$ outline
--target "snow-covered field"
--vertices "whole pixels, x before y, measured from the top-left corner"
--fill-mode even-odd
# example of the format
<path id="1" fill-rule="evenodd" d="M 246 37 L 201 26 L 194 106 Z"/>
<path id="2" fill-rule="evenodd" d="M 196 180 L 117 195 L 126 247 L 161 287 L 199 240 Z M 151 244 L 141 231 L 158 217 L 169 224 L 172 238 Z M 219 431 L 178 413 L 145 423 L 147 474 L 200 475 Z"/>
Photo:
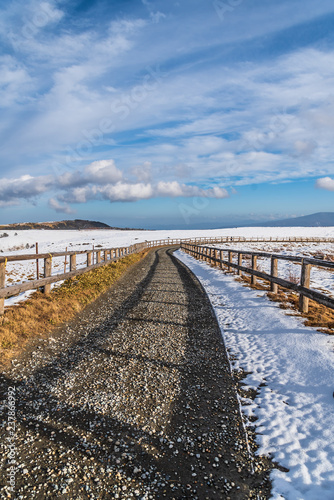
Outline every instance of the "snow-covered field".
<path id="1" fill-rule="evenodd" d="M 238 228 L 207 230 L 133 231 L 107 230 L 24 230 L 0 232 L 0 255 L 11 255 L 31 253 L 35 253 L 35 243 L 38 242 L 39 253 L 60 252 L 67 250 L 87 250 L 93 247 L 114 247 L 127 246 L 138 242 L 172 238 L 217 237 L 225 236 L 260 237 L 264 238 L 289 237 L 316 237 L 325 238 L 330 237 L 334 238 L 334 227 L 320 228 L 316 227 L 312 228 L 296 227 L 298 228 Z M 36 279 L 36 261 L 24 261 L 13 263 L 7 263 L 6 286 L 20 283 L 32 279 Z M 328 271 L 323 271 L 321 278 L 322 287 L 329 291 L 333 290 L 332 278 Z M 6 300 L 4 306 L 9 306 L 26 299 L 32 292 L 26 292 Z M 53 258 L 53 274 L 64 272 L 64 258 Z M 321 251 L 332 252 L 333 243 L 319 246 L 310 245 L 302 247 L 302 251 L 312 251 L 316 247 Z M 77 260 L 78 268 L 85 265 L 86 257 L 78 255 Z M 42 272 L 43 261 L 40 261 L 40 272 Z M 273 249 L 278 245 L 272 244 Z M 9 236 L 1 237 L 5 233 Z M 319 279 L 316 285 L 319 286 Z M 268 245 L 264 248 L 269 249 Z"/>
<path id="2" fill-rule="evenodd" d="M 179 250 L 175 255 L 196 274 L 209 296 L 217 317 L 227 349 L 232 359 L 232 369 L 241 369 L 250 373 L 244 381 L 249 388 L 257 389 L 258 394 L 255 400 L 241 399 L 242 410 L 247 416 L 252 415 L 258 418 L 256 422 L 260 454 L 270 454 L 276 462 L 290 471 L 282 472 L 276 469 L 272 473 L 274 499 L 299 500 L 333 500 L 334 494 L 334 338 L 304 326 L 300 318 L 288 316 L 261 291 L 246 288 L 231 276 L 194 259 Z"/>
<path id="3" fill-rule="evenodd" d="M 296 242 L 282 243 L 275 242 L 233 243 L 234 242 L 214 245 L 209 245 L 219 248 L 228 248 L 236 250 L 258 251 L 263 252 L 314 258 L 321 255 L 327 260 L 334 260 L 334 243 L 325 242 L 323 243 L 319 242 L 301 243 Z M 334 274 L 333 270 L 319 267 L 312 267 L 311 272 L 311 277 L 310 288 L 314 289 L 331 296 L 334 296 Z M 295 263 L 284 260 L 278 260 L 278 277 L 300 284 L 301 266 L 299 263 Z M 270 274 L 271 263 L 270 258 L 262 257 L 258 257 L 257 268 L 260 271 Z M 251 267 L 250 261 L 243 263 L 247 267 Z"/>
<path id="4" fill-rule="evenodd" d="M 264 292 L 245 288 L 232 277 L 191 258 L 179 250 L 176 255 L 190 267 L 203 284 L 213 304 L 227 346 L 234 359 L 232 368 L 252 372 L 245 381 L 248 386 L 259 390 L 255 400 L 241 400 L 244 414 L 256 416 L 260 453 L 271 454 L 279 464 L 289 469 L 287 473 L 276 470 L 272 473 L 274 488 L 273 499 L 302 500 L 334 500 L 334 338 L 304 326 L 300 318 L 288 316 L 274 303 L 269 301 Z M 46 231 L 40 230 L 18 231 L 6 231 L 8 237 L 0 238 L 0 255 L 33 253 L 37 241 L 40 253 L 70 250 L 88 250 L 94 246 L 109 247 L 127 246 L 137 242 L 171 238 L 216 237 L 225 236 L 260 237 L 334 237 L 334 227 L 326 228 L 241 228 L 201 231 L 123 231 L 103 230 L 81 231 Z M 330 255 L 334 252 L 333 243 L 284 244 L 270 243 L 232 243 L 233 248 L 271 251 L 297 255 L 312 255 L 318 252 Z M 7 264 L 7 285 L 36 278 L 36 265 L 34 261 L 25 261 L 21 263 Z M 333 273 L 312 269 L 312 285 L 334 293 Z M 278 275 L 288 277 L 292 272 L 288 263 L 280 262 Z M 64 268 L 64 258 L 53 260 L 54 272 L 62 272 Z M 9 305 L 26 298 L 29 292 L 5 301 Z M 269 271 L 268 264 L 259 259 L 259 264 L 264 271 Z M 78 258 L 78 264 L 83 266 L 84 258 Z M 298 277 L 300 267 L 295 265 L 297 272 L 293 271 Z"/>

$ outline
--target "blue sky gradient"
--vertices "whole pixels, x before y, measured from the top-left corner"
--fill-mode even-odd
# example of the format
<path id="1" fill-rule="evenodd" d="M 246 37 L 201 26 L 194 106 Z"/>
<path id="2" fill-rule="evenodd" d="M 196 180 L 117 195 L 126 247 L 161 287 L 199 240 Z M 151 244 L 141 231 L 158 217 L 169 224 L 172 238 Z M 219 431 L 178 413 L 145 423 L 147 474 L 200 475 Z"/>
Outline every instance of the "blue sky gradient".
<path id="1" fill-rule="evenodd" d="M 175 2 L 140 0 L 104 1 L 59 1 L 14 0 L 0 6 L 0 108 L 0 223 L 81 218 L 97 219 L 116 226 L 151 228 L 213 227 L 301 215 L 321 211 L 333 211 L 334 187 L 334 6 L 332 1 L 262 0 L 180 0 Z"/>

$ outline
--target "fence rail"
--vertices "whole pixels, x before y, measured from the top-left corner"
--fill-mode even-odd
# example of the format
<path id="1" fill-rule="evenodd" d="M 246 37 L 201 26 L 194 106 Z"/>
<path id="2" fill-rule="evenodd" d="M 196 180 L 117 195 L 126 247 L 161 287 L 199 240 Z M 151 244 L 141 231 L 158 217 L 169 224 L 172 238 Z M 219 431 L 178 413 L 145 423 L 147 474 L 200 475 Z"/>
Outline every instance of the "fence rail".
<path id="1" fill-rule="evenodd" d="M 95 250 L 73 251 L 48 253 L 2 256 L 0 259 L 0 315 L 4 314 L 4 301 L 5 299 L 23 292 L 36 289 L 42 287 L 45 294 L 49 294 L 51 290 L 51 284 L 74 277 L 112 262 L 116 262 L 120 259 L 128 255 L 139 252 L 147 247 L 147 242 L 139 243 L 126 247 L 94 249 Z M 6 268 L 7 262 L 14 262 L 32 260 L 39 260 L 44 259 L 44 277 L 29 281 L 15 285 L 5 286 L 6 282 Z M 69 257 L 69 272 L 52 275 L 52 259 L 59 257 Z M 77 255 L 86 255 L 86 267 L 77 269 L 77 263 L 76 259 Z"/>
<path id="2" fill-rule="evenodd" d="M 92 250 L 84 250 L 47 253 L 39 253 L 19 255 L 8 255 L 0 256 L 0 315 L 4 314 L 4 303 L 5 299 L 26 291 L 36 289 L 42 287 L 45 294 L 51 293 L 51 284 L 68 279 L 112 262 L 116 262 L 124 256 L 139 252 L 146 248 L 151 248 L 163 246 L 181 245 L 198 245 L 215 243 L 248 242 L 334 242 L 334 238 L 297 238 L 293 237 L 277 238 L 248 238 L 223 236 L 225 237 L 202 237 L 181 239 L 179 238 L 172 238 L 141 242 L 126 247 L 110 248 L 96 248 Z M 40 278 L 38 273 L 37 279 L 14 285 L 6 286 L 6 263 L 33 260 L 37 261 L 40 259 L 44 260 L 44 265 L 43 278 Z M 60 257 L 65 257 L 65 265 L 69 256 L 69 272 L 52 275 L 52 259 Z M 77 255 L 87 255 L 86 266 L 83 268 L 77 269 L 76 259 Z M 267 255 L 263 252 L 255 252 L 244 251 L 243 254 L 256 255 L 262 256 Z M 250 272 L 255 276 L 265 278 L 261 276 L 259 271 L 254 269 Z M 228 251 L 236 253 L 241 251 L 227 249 Z M 324 261 L 319 261 L 323 267 L 327 265 Z M 278 278 L 277 284 L 282 286 L 282 281 Z M 304 296 L 309 297 L 309 292 L 305 290 Z M 249 272 L 248 268 L 240 268 L 245 272 Z M 286 256 L 276 255 L 277 258 L 286 258 Z M 230 267 L 235 267 L 234 263 L 230 262 Z M 296 257 L 295 260 L 299 262 L 301 258 Z M 316 260 L 311 259 L 313 263 Z M 271 278 L 273 282 L 273 276 Z"/>
<path id="3" fill-rule="evenodd" d="M 220 248 L 204 246 L 188 243 L 181 243 L 181 249 L 195 258 L 208 262 L 209 264 L 219 266 L 222 270 L 225 265 L 228 271 L 235 269 L 240 276 L 243 272 L 251 275 L 251 284 L 256 284 L 257 278 L 270 282 L 271 286 L 271 292 L 277 294 L 278 290 L 278 286 L 292 290 L 299 294 L 299 308 L 301 312 L 307 313 L 310 299 L 334 310 L 334 299 L 325 294 L 319 292 L 310 288 L 310 278 L 312 266 L 330 269 L 334 269 L 334 262 L 311 258 L 307 258 L 262 252 L 256 252 L 226 248 Z M 296 263 L 301 265 L 300 285 L 278 277 L 278 260 L 285 260 Z M 265 273 L 257 269 L 257 257 L 265 257 L 270 259 L 271 267 L 271 274 Z M 243 265 L 244 256 L 249 256 L 251 259 L 251 268 Z M 227 253 L 227 259 L 223 257 Z"/>
<path id="4" fill-rule="evenodd" d="M 240 242 L 277 242 L 281 243 L 298 242 L 304 243 L 315 242 L 319 243 L 323 242 L 334 243 L 334 238 L 326 237 L 261 237 L 252 237 L 230 236 L 224 236 L 222 237 L 202 237 L 188 238 L 161 240 L 157 240 L 147 243 L 155 243 L 158 241 L 165 241 L 174 242 L 177 244 L 184 242 L 199 244 Z"/>

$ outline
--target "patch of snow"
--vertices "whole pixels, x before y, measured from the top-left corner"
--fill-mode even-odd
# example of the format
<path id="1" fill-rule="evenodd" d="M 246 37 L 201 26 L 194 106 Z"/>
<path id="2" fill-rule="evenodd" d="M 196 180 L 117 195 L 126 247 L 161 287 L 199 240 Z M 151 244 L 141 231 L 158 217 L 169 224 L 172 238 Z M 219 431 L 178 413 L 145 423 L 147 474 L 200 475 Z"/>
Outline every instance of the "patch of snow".
<path id="1" fill-rule="evenodd" d="M 310 242 L 306 243 L 294 242 L 285 243 L 271 242 L 264 242 L 260 243 L 256 242 L 233 242 L 231 243 L 223 243 L 208 246 L 226 249 L 273 253 L 284 255 L 315 258 L 313 257 L 319 254 L 326 255 L 330 254 L 334 259 L 334 252 L 333 243 L 327 242 Z M 312 266 L 310 288 L 327 294 L 334 297 L 334 275 L 333 270 L 319 267 Z M 301 264 L 278 259 L 278 276 L 284 279 L 300 283 Z M 271 260 L 267 257 L 258 257 L 257 266 L 259 271 L 270 274 Z M 250 261 L 248 264 L 244 263 L 247 267 L 251 267 Z M 234 256 L 235 261 L 236 263 L 236 256 Z"/>

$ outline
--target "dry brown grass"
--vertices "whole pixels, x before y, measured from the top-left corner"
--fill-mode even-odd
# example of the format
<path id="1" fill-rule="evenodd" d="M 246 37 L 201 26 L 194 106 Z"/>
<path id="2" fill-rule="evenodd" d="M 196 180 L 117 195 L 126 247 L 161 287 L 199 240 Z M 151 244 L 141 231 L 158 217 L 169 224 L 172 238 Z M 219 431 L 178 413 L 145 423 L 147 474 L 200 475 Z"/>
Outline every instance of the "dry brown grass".
<path id="1" fill-rule="evenodd" d="M 305 326 L 311 326 L 320 330 L 321 332 L 334 335 L 334 311 L 320 304 L 311 300 L 309 302 L 309 311 L 305 314 L 299 311 L 299 295 L 288 290 L 278 287 L 278 293 L 276 294 L 270 292 L 270 286 L 268 282 L 258 279 L 256 285 L 251 285 L 251 280 L 250 276 L 244 275 L 237 278 L 241 281 L 244 282 L 253 289 L 264 290 L 268 291 L 267 296 L 272 300 L 279 303 L 280 307 L 286 310 L 290 309 L 294 311 L 294 315 L 297 311 L 299 315 L 305 319 Z"/>
<path id="2" fill-rule="evenodd" d="M 279 287 L 277 295 L 270 292 L 270 283 L 257 277 L 257 283 L 251 286 L 251 279 L 250 275 L 243 274 L 242 276 L 238 276 L 236 279 L 243 282 L 248 286 L 254 289 L 262 290 L 266 290 L 269 298 L 274 301 L 279 302 L 280 307 L 286 310 L 290 309 L 305 319 L 305 325 L 314 327 L 324 333 L 334 335 L 334 310 L 333 310 L 309 299 L 309 310 L 306 314 L 299 312 L 299 298 L 298 294 L 292 292 Z M 321 254 L 318 252 L 311 252 L 311 256 L 331 261 L 334 261 L 334 254 L 327 253 Z M 300 276 L 295 275 L 296 271 L 291 269 L 287 278 L 287 280 L 296 284 L 300 284 Z M 289 243 L 282 244 L 280 248 L 273 249 L 273 253 L 279 253 L 284 248 L 291 248 Z M 249 255 L 243 255 L 243 265 L 250 266 L 251 258 Z M 232 269 L 229 273 L 236 274 L 236 271 Z M 260 262 L 258 262 L 258 270 L 261 270 Z M 227 272 L 227 266 L 224 266 L 224 271 Z"/>
<path id="3" fill-rule="evenodd" d="M 146 250 L 140 253 L 128 256 L 115 263 L 111 263 L 64 282 L 60 287 L 53 290 L 48 296 L 38 291 L 31 295 L 28 300 L 16 306 L 11 307 L 5 310 L 5 314 L 0 319 L 0 365 L 4 365 L 19 353 L 29 339 L 36 337 L 44 337 L 50 333 L 54 327 L 71 319 L 81 310 L 109 288 L 129 267 L 144 257 L 148 251 Z"/>

